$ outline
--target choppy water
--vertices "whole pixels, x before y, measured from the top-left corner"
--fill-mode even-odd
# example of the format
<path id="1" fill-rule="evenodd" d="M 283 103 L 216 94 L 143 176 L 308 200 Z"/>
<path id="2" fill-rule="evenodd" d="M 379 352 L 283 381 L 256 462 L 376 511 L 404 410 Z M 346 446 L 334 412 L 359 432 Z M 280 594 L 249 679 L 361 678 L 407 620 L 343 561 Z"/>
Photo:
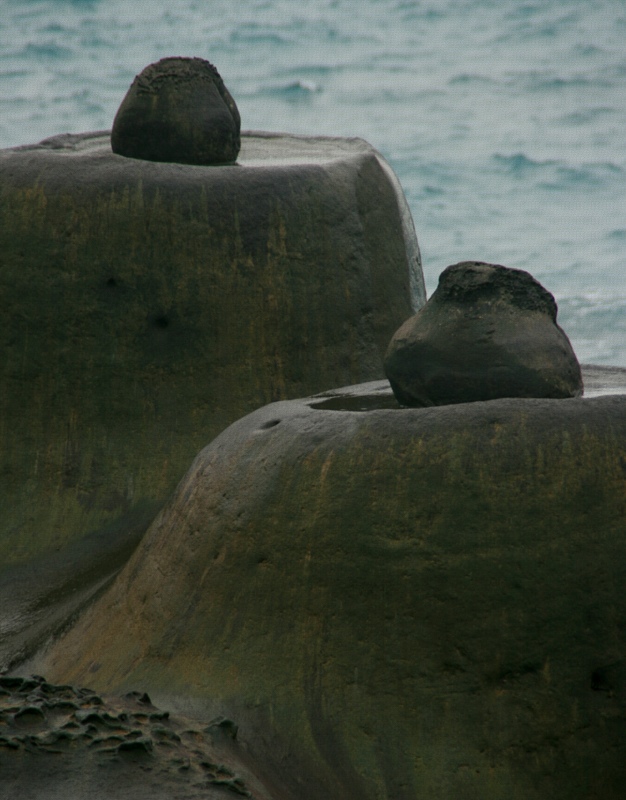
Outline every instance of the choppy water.
<path id="1" fill-rule="evenodd" d="M 148 0 L 0 0 L 0 148 L 35 141 L 56 133 L 110 128 L 116 110 L 134 75 L 149 63 L 167 55 L 201 56 L 215 63 L 238 104 L 244 128 L 363 137 L 379 149 L 393 166 L 407 194 L 421 246 L 428 291 L 432 292 L 443 267 L 464 259 L 480 259 L 529 270 L 558 298 L 560 324 L 565 328 L 581 361 L 626 366 L 626 22 L 626 4 L 620 0 L 225 0 Z"/>

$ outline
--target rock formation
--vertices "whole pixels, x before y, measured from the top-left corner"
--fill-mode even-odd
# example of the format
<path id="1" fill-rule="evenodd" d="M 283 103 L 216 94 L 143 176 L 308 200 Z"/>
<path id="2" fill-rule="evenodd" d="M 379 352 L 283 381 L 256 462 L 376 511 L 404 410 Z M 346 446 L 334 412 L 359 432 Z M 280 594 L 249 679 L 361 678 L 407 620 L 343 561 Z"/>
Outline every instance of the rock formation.
<path id="1" fill-rule="evenodd" d="M 376 151 L 361 140 L 244 133 L 238 165 L 207 168 L 123 158 L 111 152 L 109 133 L 58 136 L 39 144 L 0 151 L 0 287 L 4 320 L 0 332 L 0 509 L 0 669 L 28 652 L 125 561 L 136 543 L 204 443 L 246 413 L 273 400 L 310 394 L 330 387 L 383 376 L 382 359 L 391 334 L 425 295 L 415 234 L 398 181 Z"/>
<path id="2" fill-rule="evenodd" d="M 237 720 L 245 753 L 285 780 L 285 796 L 297 798 L 303 786 L 314 800 L 385 800 L 483 798 L 522 800 L 622 800 L 626 749 L 625 681 L 626 571 L 626 395 L 565 399 L 506 399 L 415 409 L 401 409 L 384 381 L 299 400 L 273 403 L 239 420 L 204 449 L 115 582 L 63 638 L 22 668 L 120 694 L 136 687 L 148 691 L 158 705 L 206 718 L 219 714 Z M 589 384 L 603 380 L 590 369 Z M 626 370 L 617 382 L 624 392 Z"/>
<path id="3" fill-rule="evenodd" d="M 231 163 L 235 161 L 240 149 L 240 117 L 236 104 L 215 67 L 201 58 L 166 58 L 145 68 L 134 80 L 121 104 L 114 120 L 111 136 L 111 145 L 113 152 L 123 156 L 159 162 L 204 165 Z"/>
<path id="4" fill-rule="evenodd" d="M 505 397 L 541 397 L 562 398 L 580 396 L 583 390 L 580 367 L 567 336 L 556 323 L 557 307 L 553 297 L 528 272 L 472 261 L 451 265 L 441 274 L 438 287 L 424 307 L 404 323 L 393 336 L 385 357 L 385 371 L 399 403 L 408 406 L 425 406 L 467 402 Z"/>

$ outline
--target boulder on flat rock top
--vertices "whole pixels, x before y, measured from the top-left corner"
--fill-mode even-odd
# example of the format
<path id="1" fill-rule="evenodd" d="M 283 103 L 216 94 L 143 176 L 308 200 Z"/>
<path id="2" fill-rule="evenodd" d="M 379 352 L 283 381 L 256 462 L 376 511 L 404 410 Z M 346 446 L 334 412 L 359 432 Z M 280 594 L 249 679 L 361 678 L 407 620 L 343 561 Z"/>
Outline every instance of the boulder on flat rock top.
<path id="1" fill-rule="evenodd" d="M 111 144 L 113 152 L 123 156 L 160 162 L 206 165 L 235 162 L 240 149 L 240 117 L 238 109 L 216 68 L 208 61 L 198 58 L 168 57 L 148 66 L 135 78 L 121 104 L 114 120 L 111 135 Z"/>
<path id="2" fill-rule="evenodd" d="M 385 357 L 385 371 L 399 403 L 408 406 L 440 405 L 508 397 L 540 397 L 561 398 L 581 396 L 583 389 L 580 367 L 567 336 L 556 323 L 557 307 L 553 297 L 528 272 L 470 260 L 450 266 L 441 273 L 438 287 L 424 307 L 402 325 L 392 338 Z"/>
<path id="3" fill-rule="evenodd" d="M 244 133 L 238 166 L 204 167 L 129 159 L 112 153 L 108 132 L 58 136 L 39 144 L 0 151 L 0 353 L 0 611 L 4 616 L 0 639 L 0 669 L 44 639 L 69 609 L 124 562 L 201 447 L 237 418 L 270 401 L 305 395 L 339 385 L 383 377 L 382 358 L 392 332 L 425 298 L 416 234 L 398 180 L 376 150 L 362 140 Z"/>
<path id="4" fill-rule="evenodd" d="M 133 687 L 147 690 L 160 707 L 177 708 L 196 717 L 221 714 L 237 721 L 244 751 L 284 780 L 288 800 L 410 800 L 421 797 L 443 800 L 623 800 L 626 755 L 626 593 L 626 370 L 590 370 L 590 385 L 620 387 L 622 394 L 572 399 L 507 399 L 416 409 L 400 408 L 385 381 L 270 405 L 239 420 L 204 449 L 119 576 L 68 633 L 25 667 L 60 681 L 86 682 L 100 691 L 122 693 Z"/>

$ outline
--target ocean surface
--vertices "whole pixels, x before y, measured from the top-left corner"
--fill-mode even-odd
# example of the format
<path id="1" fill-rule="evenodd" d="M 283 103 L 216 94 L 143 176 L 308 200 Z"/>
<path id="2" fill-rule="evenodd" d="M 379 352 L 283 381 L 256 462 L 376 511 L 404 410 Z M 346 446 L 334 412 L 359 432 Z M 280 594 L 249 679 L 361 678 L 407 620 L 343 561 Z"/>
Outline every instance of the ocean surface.
<path id="1" fill-rule="evenodd" d="M 121 100 L 135 75 L 151 62 L 171 55 L 198 56 L 214 62 L 238 104 L 244 129 L 363 137 L 382 153 L 398 175 L 412 211 L 421 250 L 428 294 L 436 287 L 439 273 L 449 264 L 472 258 L 528 270 L 557 298 L 560 324 L 569 336 L 581 363 L 626 365 L 626 3 L 621 0 L 239 0 L 145 0 L 0 0 L 0 148 L 30 143 L 57 133 L 109 129 Z"/>

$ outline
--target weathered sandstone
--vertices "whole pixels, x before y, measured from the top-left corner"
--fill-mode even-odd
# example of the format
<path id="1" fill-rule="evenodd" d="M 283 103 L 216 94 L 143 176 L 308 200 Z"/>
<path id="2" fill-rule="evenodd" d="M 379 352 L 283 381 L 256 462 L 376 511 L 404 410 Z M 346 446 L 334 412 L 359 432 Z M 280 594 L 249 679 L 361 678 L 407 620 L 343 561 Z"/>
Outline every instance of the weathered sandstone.
<path id="1" fill-rule="evenodd" d="M 239 420 L 204 449 L 115 582 L 62 639 L 24 668 L 120 694 L 133 687 L 148 690 L 158 704 L 206 717 L 220 714 L 236 720 L 247 752 L 289 783 L 284 796 L 296 798 L 302 785 L 315 800 L 407 800 L 414 797 L 526 800 L 617 800 L 623 796 L 623 766 L 626 759 L 626 654 L 621 633 L 626 625 L 626 371 L 586 369 L 586 378 L 596 396 L 604 379 L 622 394 L 569 399 L 507 399 L 416 409 L 400 409 L 385 381 L 270 405 Z"/>
<path id="2" fill-rule="evenodd" d="M 382 357 L 392 332 L 425 296 L 415 232 L 397 179 L 376 151 L 362 140 L 244 133 L 238 166 L 201 167 L 128 159 L 111 152 L 108 132 L 59 136 L 39 144 L 0 151 L 0 293 L 3 317 L 0 339 L 0 607 L 5 612 L 0 645 L 0 668 L 47 636 L 83 597 L 123 563 L 200 448 L 237 418 L 269 402 L 383 376 Z"/>

